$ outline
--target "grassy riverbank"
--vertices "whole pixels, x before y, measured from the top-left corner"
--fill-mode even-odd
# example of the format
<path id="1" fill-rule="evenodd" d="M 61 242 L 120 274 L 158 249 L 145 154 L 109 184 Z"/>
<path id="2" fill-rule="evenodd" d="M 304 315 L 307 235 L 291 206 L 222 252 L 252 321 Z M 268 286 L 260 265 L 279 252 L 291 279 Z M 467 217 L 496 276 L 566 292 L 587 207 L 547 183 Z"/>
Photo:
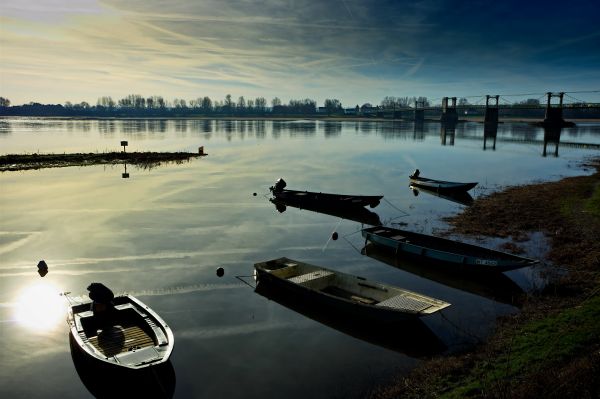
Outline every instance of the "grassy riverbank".
<path id="1" fill-rule="evenodd" d="M 526 232 L 541 231 L 550 239 L 551 247 L 546 260 L 556 268 L 564 268 L 568 272 L 548 286 L 540 293 L 528 297 L 521 313 L 500 319 L 494 334 L 489 341 L 467 353 L 428 360 L 406 377 L 400 378 L 392 384 L 372 392 L 371 398 L 497 398 L 566 397 L 585 398 L 600 397 L 600 319 L 600 184 L 599 159 L 585 166 L 597 170 L 592 175 L 567 178 L 560 181 L 526 186 L 514 187 L 478 200 L 463 213 L 448 220 L 452 232 L 473 235 L 512 237 L 516 247 L 527 238 Z"/>
<path id="2" fill-rule="evenodd" d="M 0 172 L 47 168 L 77 166 L 84 166 L 104 164 L 121 164 L 125 163 L 145 168 L 149 168 L 157 166 L 163 163 L 181 163 L 206 154 L 183 152 L 107 152 L 103 153 L 40 154 L 12 154 L 0 156 Z"/>

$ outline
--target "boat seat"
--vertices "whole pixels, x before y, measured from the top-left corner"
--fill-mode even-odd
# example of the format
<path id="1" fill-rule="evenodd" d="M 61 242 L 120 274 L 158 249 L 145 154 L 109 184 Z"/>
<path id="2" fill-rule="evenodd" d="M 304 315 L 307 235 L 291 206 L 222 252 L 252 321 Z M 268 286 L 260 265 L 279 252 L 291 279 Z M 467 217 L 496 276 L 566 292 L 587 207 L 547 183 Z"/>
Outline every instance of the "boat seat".
<path id="1" fill-rule="evenodd" d="M 418 313 L 423 311 L 432 306 L 431 304 L 426 302 L 415 299 L 402 295 L 398 295 L 387 299 L 376 304 L 376 306 L 380 306 L 398 309 L 413 311 Z"/>
<path id="2" fill-rule="evenodd" d="M 398 241 L 405 241 L 406 239 L 406 237 L 402 235 L 393 235 L 395 236 L 391 236 L 390 238 Z"/>
<path id="3" fill-rule="evenodd" d="M 333 273 L 328 271 L 323 270 L 319 270 L 317 271 L 311 272 L 293 277 L 289 278 L 288 281 L 298 284 L 304 284 L 310 281 L 312 281 L 323 278 L 328 276 L 333 275 Z"/>

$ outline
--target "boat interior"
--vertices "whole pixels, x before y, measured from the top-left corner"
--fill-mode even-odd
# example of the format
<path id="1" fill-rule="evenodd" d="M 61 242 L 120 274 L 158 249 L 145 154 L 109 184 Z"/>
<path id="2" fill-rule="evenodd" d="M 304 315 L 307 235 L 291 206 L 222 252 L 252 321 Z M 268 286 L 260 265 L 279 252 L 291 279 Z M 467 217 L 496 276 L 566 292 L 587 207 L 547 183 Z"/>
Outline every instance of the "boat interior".
<path id="1" fill-rule="evenodd" d="M 449 306 L 445 302 L 437 300 L 404 290 L 368 281 L 361 277 L 337 273 L 306 264 L 289 260 L 283 261 L 267 261 L 266 266 L 269 273 L 280 278 L 302 286 L 311 289 L 339 298 L 363 304 L 390 308 L 417 313 Z"/>
<path id="2" fill-rule="evenodd" d="M 94 315 L 90 308 L 90 304 L 84 304 L 74 308 L 74 319 L 78 334 L 84 342 L 92 345 L 94 349 L 106 357 L 110 357 L 122 354 L 135 352 L 147 348 L 152 351 L 156 352 L 153 347 L 157 345 L 162 346 L 168 345 L 168 340 L 161 328 L 145 313 L 131 303 L 116 304 L 108 318 L 102 319 Z M 145 356 L 152 355 L 157 356 L 157 353 L 151 354 L 149 353 Z"/>

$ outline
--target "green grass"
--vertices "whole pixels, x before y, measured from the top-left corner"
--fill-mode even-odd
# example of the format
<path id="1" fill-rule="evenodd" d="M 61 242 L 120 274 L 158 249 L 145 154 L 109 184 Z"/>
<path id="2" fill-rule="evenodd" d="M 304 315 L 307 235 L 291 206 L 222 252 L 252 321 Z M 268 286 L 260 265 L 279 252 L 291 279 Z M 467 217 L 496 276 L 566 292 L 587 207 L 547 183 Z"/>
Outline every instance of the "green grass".
<path id="1" fill-rule="evenodd" d="M 503 353 L 492 359 L 478 362 L 469 374 L 458 380 L 452 381 L 449 377 L 439 382 L 438 386 L 445 386 L 440 398 L 463 398 L 489 390 L 500 382 L 523 380 L 529 374 L 543 371 L 547 368 L 559 365 L 579 354 L 584 353 L 590 344 L 597 343 L 600 337 L 600 296 L 596 295 L 578 306 L 540 320 L 532 321 L 513 333 L 512 339 L 506 341 L 506 348 Z"/>
<path id="2" fill-rule="evenodd" d="M 592 195 L 589 199 L 585 200 L 584 205 L 584 210 L 589 213 L 596 217 L 600 217 L 600 186 L 596 186 Z"/>

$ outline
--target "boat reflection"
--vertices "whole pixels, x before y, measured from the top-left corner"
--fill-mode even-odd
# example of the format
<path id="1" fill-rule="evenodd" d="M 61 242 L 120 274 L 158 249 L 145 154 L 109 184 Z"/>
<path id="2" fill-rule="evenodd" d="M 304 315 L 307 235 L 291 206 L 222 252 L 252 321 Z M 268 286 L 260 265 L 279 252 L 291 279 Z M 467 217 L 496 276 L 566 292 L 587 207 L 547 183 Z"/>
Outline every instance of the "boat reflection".
<path id="1" fill-rule="evenodd" d="M 368 322 L 358 317 L 346 318 L 335 312 L 327 311 L 306 300 L 300 300 L 292 294 L 276 286 L 263 283 L 258 283 L 254 292 L 264 297 L 320 323 L 353 337 L 415 358 L 426 357 L 441 353 L 447 349 L 444 343 L 420 319 L 410 320 L 400 320 L 393 322 L 376 322 L 370 317 Z"/>
<path id="2" fill-rule="evenodd" d="M 437 191 L 429 190 L 425 188 L 421 187 L 417 187 L 413 185 L 409 186 L 412 191 L 415 197 L 419 195 L 420 192 L 423 192 L 450 201 L 463 205 L 468 206 L 472 205 L 474 199 L 468 192 L 460 190 L 458 191 Z"/>
<path id="3" fill-rule="evenodd" d="M 381 262 L 408 272 L 442 284 L 451 287 L 487 298 L 495 301 L 512 305 L 518 307 L 522 306 L 525 297 L 523 289 L 509 277 L 503 273 L 491 273 L 493 274 L 461 272 L 456 269 L 449 271 L 442 266 L 422 261 L 418 262 L 412 261 L 408 259 L 399 259 L 395 254 L 393 250 L 385 248 L 368 243 L 361 251 L 362 254 Z"/>
<path id="4" fill-rule="evenodd" d="M 83 353 L 69 332 L 71 356 L 76 370 L 82 382 L 91 394 L 97 398 L 172 398 L 175 392 L 176 378 L 175 371 L 170 360 L 159 365 L 137 370 L 119 368 L 96 361 Z"/>
<path id="5" fill-rule="evenodd" d="M 271 198 L 268 200 L 274 204 L 279 213 L 285 212 L 288 206 L 311 211 L 362 223 L 367 225 L 378 226 L 382 225 L 382 222 L 377 214 L 362 207 L 341 207 L 329 206 L 325 204 L 321 205 L 310 203 L 305 203 L 301 201 L 287 200 L 283 200 L 275 198 Z"/>

